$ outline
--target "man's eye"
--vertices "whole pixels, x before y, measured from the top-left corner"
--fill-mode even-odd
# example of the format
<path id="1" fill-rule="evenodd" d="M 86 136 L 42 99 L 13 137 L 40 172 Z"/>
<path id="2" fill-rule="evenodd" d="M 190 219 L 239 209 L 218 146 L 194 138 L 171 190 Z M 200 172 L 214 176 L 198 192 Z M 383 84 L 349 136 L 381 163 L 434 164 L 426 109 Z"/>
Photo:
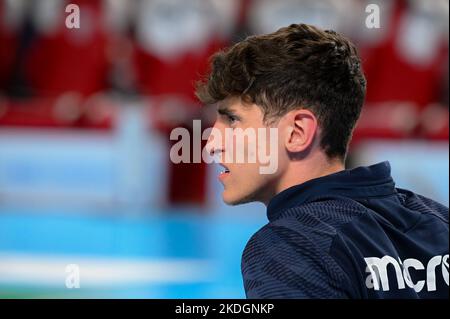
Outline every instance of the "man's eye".
<path id="1" fill-rule="evenodd" d="M 232 124 L 236 122 L 238 119 L 236 116 L 231 115 L 227 115 L 227 118 L 228 122 Z"/>

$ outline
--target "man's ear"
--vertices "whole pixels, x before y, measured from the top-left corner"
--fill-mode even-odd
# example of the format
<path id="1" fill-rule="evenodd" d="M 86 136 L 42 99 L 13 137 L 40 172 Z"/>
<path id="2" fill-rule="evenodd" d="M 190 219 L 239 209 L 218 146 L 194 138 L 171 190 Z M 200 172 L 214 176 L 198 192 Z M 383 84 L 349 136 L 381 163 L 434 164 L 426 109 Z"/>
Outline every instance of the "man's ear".
<path id="1" fill-rule="evenodd" d="M 286 137 L 285 144 L 287 151 L 291 153 L 297 153 L 302 152 L 308 149 L 312 144 L 314 142 L 314 138 L 318 129 L 318 122 L 316 117 L 311 111 L 304 109 L 301 109 L 292 111 L 287 114 L 288 133 Z"/>

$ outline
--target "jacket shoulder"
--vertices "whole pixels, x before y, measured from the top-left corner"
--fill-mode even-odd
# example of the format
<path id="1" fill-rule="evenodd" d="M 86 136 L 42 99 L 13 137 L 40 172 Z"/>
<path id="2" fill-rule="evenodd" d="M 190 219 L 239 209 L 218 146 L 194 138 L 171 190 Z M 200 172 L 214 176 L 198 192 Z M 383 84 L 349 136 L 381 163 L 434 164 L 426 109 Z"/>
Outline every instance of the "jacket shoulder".
<path id="1" fill-rule="evenodd" d="M 335 261 L 326 253 L 332 242 L 334 231 L 331 227 L 323 228 L 323 233 L 319 230 L 314 231 L 314 227 L 303 226 L 299 221 L 291 217 L 284 217 L 268 224 L 263 227 L 251 237 L 244 250 L 241 264 L 245 290 L 248 298 L 344 298 L 349 296 L 350 285 L 346 275 Z"/>

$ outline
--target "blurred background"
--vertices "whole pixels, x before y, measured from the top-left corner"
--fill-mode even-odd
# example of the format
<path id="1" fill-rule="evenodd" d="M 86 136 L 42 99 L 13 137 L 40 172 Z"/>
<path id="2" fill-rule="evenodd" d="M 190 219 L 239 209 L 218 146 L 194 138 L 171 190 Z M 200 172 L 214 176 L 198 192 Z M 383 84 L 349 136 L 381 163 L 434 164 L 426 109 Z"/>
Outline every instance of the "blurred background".
<path id="1" fill-rule="evenodd" d="M 245 298 L 240 272 L 240 257 L 247 240 L 266 222 L 265 207 L 259 203 L 230 208 L 221 203 L 221 186 L 217 179 L 217 166 L 201 164 L 170 164 L 170 130 L 180 126 L 192 130 L 192 119 L 202 119 L 202 130 L 211 125 L 211 116 L 194 97 L 193 85 L 207 70 L 208 57 L 214 52 L 250 35 L 270 32 L 292 23 L 308 23 L 342 32 L 359 46 L 368 83 L 366 104 L 354 136 L 348 161 L 348 168 L 390 160 L 398 187 L 408 188 L 448 205 L 449 179 L 449 42 L 449 0 L 384 1 L 346 0 L 90 0 L 69 1 L 80 6 L 80 29 L 68 29 L 65 25 L 67 0 L 0 0 L 0 298 Z M 380 7 L 380 28 L 366 28 L 366 6 L 373 3 Z M 79 288 L 69 289 L 65 285 L 73 263 L 79 267 Z"/>

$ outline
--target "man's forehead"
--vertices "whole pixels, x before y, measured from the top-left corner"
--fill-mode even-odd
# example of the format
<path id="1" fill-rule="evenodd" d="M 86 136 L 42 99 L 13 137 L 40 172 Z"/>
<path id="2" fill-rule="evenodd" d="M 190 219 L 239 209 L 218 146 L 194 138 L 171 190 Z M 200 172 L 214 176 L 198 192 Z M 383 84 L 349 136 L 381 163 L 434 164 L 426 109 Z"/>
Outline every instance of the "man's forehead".
<path id="1" fill-rule="evenodd" d="M 234 111 L 236 110 L 236 106 L 228 100 L 223 100 L 217 103 L 217 111 Z"/>

